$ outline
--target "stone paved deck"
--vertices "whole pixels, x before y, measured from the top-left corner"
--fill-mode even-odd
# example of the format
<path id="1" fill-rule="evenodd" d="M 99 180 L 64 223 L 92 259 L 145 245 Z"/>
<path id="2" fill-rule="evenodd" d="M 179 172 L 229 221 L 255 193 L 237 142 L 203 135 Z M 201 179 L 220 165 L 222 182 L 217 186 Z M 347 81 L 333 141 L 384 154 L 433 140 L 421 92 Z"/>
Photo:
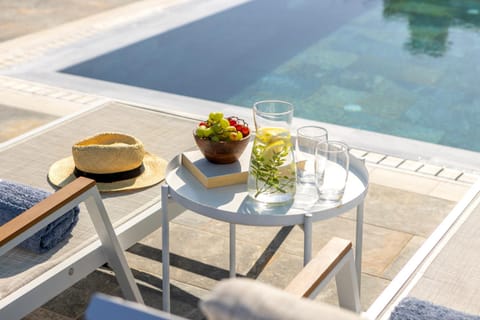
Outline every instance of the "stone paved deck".
<path id="1" fill-rule="evenodd" d="M 16 38 L 25 35 L 58 26 L 58 25 L 85 17 L 120 6 L 137 1 L 135 0 L 85 0 L 81 1 L 71 0 L 65 0 L 61 1 L 49 0 L 38 1 L 34 0 L 24 0 L 20 1 L 0 0 L 0 42 Z"/>
<path id="2" fill-rule="evenodd" d="M 366 159 L 370 172 L 371 185 L 365 207 L 365 230 L 362 284 L 362 305 L 365 310 L 390 282 L 397 273 L 478 177 L 476 173 L 464 172 L 455 168 L 446 168 L 423 162 L 396 158 L 377 153 L 373 150 L 353 150 L 357 155 Z M 220 279 L 228 276 L 228 225 L 188 212 L 172 220 L 171 231 L 173 312 L 194 319 L 202 319 L 197 307 L 197 301 Z M 16 79 L 0 75 L 0 143 L 41 125 L 82 109 L 92 107 L 116 97 L 100 97 Z M 301 269 L 302 263 L 303 234 L 299 228 L 272 228 L 238 227 L 237 232 L 238 272 L 240 276 L 255 278 L 279 287 L 283 286 Z M 120 295 L 118 285 L 108 268 L 102 268 L 28 316 L 27 319 L 81 319 L 91 293 L 98 291 Z M 161 235 L 159 230 L 134 246 L 127 253 L 129 263 L 133 270 L 147 304 L 159 308 L 161 304 Z M 64 22 L 67 15 L 57 14 L 54 7 L 62 6 L 60 11 L 75 12 L 81 2 L 75 1 L 66 2 L 46 1 L 41 4 L 45 6 L 52 6 L 51 10 L 40 10 L 32 5 L 37 1 L 26 1 L 24 9 L 5 0 L 0 0 L 0 12 L 7 16 L 6 8 L 20 15 L 20 19 L 12 21 L 0 17 L 0 39 L 10 39 L 40 28 L 42 20 L 50 26 Z M 353 239 L 354 213 L 350 212 L 340 217 L 314 225 L 314 251 L 318 250 L 333 235 Z M 133 2 L 126 0 L 100 0 L 82 2 L 91 8 L 79 11 L 80 15 L 70 19 L 97 13 L 97 9 Z M 325 290 L 318 298 L 336 304 L 334 285 Z M 38 25 L 30 30 L 24 29 L 22 22 L 26 18 L 33 23 L 38 20 Z M 21 38 L 12 40 L 23 42 Z"/>
<path id="3" fill-rule="evenodd" d="M 372 183 L 366 204 L 365 216 L 364 258 L 362 280 L 362 305 L 365 310 L 385 288 L 400 269 L 454 205 L 452 201 Z M 217 281 L 228 276 L 228 225 L 187 211 L 171 222 L 172 312 L 194 319 L 202 319 L 197 307 L 198 300 L 215 285 Z M 237 230 L 237 271 L 239 276 L 247 276 L 280 287 L 285 286 L 303 266 L 303 233 L 299 227 L 267 228 L 240 226 Z M 147 304 L 161 309 L 161 231 L 159 230 L 129 249 L 127 257 Z M 115 279 L 108 270 L 104 269 L 93 274 L 29 316 L 30 320 L 45 314 L 61 315 L 71 319 L 80 319 L 90 294 L 96 291 L 119 295 L 119 289 Z M 340 217 L 314 224 L 314 252 L 334 235 L 353 240 L 354 230 L 353 212 Z M 335 286 L 331 284 L 317 299 L 336 304 Z"/>
<path id="4" fill-rule="evenodd" d="M 399 161 L 396 168 L 381 163 L 389 157 L 369 157 L 369 151 L 355 150 L 358 155 L 364 154 L 371 175 L 371 183 L 365 206 L 364 249 L 362 284 L 362 305 L 365 310 L 386 287 L 398 272 L 469 188 L 470 183 L 459 179 L 461 175 L 450 178 L 401 169 Z M 194 319 L 202 319 L 197 306 L 198 300 L 215 285 L 218 280 L 228 276 L 228 225 L 187 211 L 173 220 L 171 226 L 172 275 L 172 312 Z M 237 264 L 238 275 L 254 278 L 279 287 L 284 287 L 302 267 L 303 255 L 303 234 L 300 228 L 267 228 L 240 226 L 237 230 Z M 31 319 L 49 318 L 56 319 L 81 319 L 91 293 L 97 291 L 120 295 L 118 285 L 108 269 L 102 269 L 83 280 L 27 317 Z M 159 230 L 129 249 L 128 260 L 140 285 L 147 304 L 160 308 L 161 300 L 161 235 Z M 313 250 L 317 252 L 333 235 L 353 240 L 355 220 L 355 212 L 349 212 L 340 217 L 314 224 L 314 235 Z M 318 299 L 336 304 L 335 288 L 333 284 L 322 292 Z"/>

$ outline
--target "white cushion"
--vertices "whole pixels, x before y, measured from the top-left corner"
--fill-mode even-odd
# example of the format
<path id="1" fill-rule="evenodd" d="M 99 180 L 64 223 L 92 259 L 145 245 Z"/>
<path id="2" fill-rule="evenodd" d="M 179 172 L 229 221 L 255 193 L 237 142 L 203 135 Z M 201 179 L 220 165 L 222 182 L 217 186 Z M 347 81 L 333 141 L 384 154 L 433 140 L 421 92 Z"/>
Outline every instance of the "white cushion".
<path id="1" fill-rule="evenodd" d="M 299 320 L 303 319 L 342 320 L 356 320 L 361 319 L 359 315 L 346 310 L 319 302 L 297 297 L 281 290 L 254 280 L 242 278 L 233 278 L 235 279 L 222 280 L 207 297 L 200 302 L 200 307 L 205 316 L 210 320 L 242 320 L 249 319 L 276 320 L 291 319 Z"/>

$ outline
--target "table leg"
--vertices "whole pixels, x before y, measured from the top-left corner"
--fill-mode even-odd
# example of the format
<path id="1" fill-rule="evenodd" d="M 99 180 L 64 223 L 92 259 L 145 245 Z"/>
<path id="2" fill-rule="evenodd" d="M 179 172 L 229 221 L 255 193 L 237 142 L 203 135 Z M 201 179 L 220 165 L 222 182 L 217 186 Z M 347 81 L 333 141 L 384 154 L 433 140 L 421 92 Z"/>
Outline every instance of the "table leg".
<path id="1" fill-rule="evenodd" d="M 166 312 L 170 312 L 170 290 L 169 267 L 170 264 L 169 259 L 169 230 L 168 207 L 168 201 L 169 189 L 168 185 L 162 185 L 161 192 L 162 214 L 162 268 L 163 278 L 162 282 L 163 298 L 163 310 Z"/>
<path id="2" fill-rule="evenodd" d="M 304 215 L 304 224 L 303 228 L 304 234 L 304 267 L 311 260 L 312 254 L 312 214 L 308 213 Z"/>
<path id="3" fill-rule="evenodd" d="M 236 225 L 232 223 L 230 223 L 230 255 L 229 259 L 230 263 L 230 278 L 234 278 L 236 275 Z"/>
<path id="4" fill-rule="evenodd" d="M 355 260 L 358 284 L 359 291 L 361 287 L 361 271 L 362 257 L 363 235 L 363 226 L 364 206 L 363 202 L 357 206 L 356 232 L 355 253 Z"/>

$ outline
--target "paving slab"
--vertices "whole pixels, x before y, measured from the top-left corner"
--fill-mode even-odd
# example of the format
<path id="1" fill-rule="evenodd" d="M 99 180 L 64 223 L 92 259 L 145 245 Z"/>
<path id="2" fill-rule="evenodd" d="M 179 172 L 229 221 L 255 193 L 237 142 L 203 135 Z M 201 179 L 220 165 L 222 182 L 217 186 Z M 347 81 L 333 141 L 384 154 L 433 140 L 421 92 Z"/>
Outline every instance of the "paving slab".
<path id="1" fill-rule="evenodd" d="M 366 159 L 367 163 L 381 164 L 371 168 L 371 184 L 365 208 L 365 227 L 362 285 L 362 306 L 365 310 L 385 288 L 443 218 L 448 214 L 455 203 L 478 178 L 477 174 L 471 174 L 410 160 L 406 160 L 371 151 L 356 150 L 355 154 Z M 172 221 L 171 229 L 172 265 L 172 312 L 192 319 L 203 319 L 197 306 L 198 302 L 219 280 L 228 276 L 228 224 L 200 216 L 191 212 L 186 212 Z M 303 266 L 303 231 L 298 227 L 286 228 L 237 226 L 237 268 L 239 276 L 251 277 L 278 287 L 284 287 Z M 0 105 L 0 142 L 23 133 L 59 117 L 104 100 L 84 93 L 68 91 L 33 83 L 8 79 L 0 77 L 0 95 L 4 104 L 7 100 L 13 105 Z M 0 0 L 0 41 L 48 28 L 72 20 L 135 1 L 131 0 L 39 1 L 30 0 L 13 2 L 9 0 Z M 82 319 L 88 301 L 93 292 L 99 291 L 121 296 L 118 285 L 110 270 L 102 268 L 29 315 L 26 319 L 56 319 L 63 320 Z M 161 230 L 158 230 L 128 250 L 127 258 L 147 305 L 161 309 L 162 295 Z M 351 211 L 343 216 L 314 224 L 313 248 L 315 253 L 334 235 L 354 240 L 355 212 Z M 333 282 L 316 298 L 333 304 L 337 303 L 336 289 Z M 73 41 L 59 38 L 50 44 L 50 48 L 58 48 L 62 41 Z M 448 179 L 459 180 L 464 184 L 452 184 Z M 112 20 L 104 22 L 105 26 L 117 23 Z M 30 58 L 18 56 L 19 61 Z M 414 170 L 422 173 L 413 176 Z M 31 38 L 23 40 L 29 42 Z"/>
<path id="2" fill-rule="evenodd" d="M 417 251 L 425 241 L 426 238 L 418 236 L 412 236 L 412 237 L 405 247 L 401 251 L 393 262 L 385 269 L 382 276 L 386 279 L 392 280 L 400 271 L 405 265 L 408 261 Z"/>
<path id="3" fill-rule="evenodd" d="M 43 1 L 31 0 L 14 1 L 8 0 L 0 0 L 0 42 L 42 30 L 47 29 L 97 13 L 130 3 L 137 1 L 135 0 L 84 0 L 80 1 L 74 0 L 64 0 L 60 1 L 54 0 L 41 0 Z"/>
<path id="4" fill-rule="evenodd" d="M 398 189 L 373 183 L 370 186 L 365 207 L 364 220 L 366 223 L 393 230 L 397 230 L 414 235 L 419 235 L 425 237 L 429 235 L 447 215 L 453 209 L 455 202 L 436 197 Z M 354 218 L 353 213 L 349 213 L 349 217 Z M 416 180 L 411 177 L 412 183 Z"/>
<path id="5" fill-rule="evenodd" d="M 0 104 L 0 142 L 3 142 L 18 136 L 33 129 L 50 122 L 56 119 L 57 117 L 42 113 L 20 109 Z"/>

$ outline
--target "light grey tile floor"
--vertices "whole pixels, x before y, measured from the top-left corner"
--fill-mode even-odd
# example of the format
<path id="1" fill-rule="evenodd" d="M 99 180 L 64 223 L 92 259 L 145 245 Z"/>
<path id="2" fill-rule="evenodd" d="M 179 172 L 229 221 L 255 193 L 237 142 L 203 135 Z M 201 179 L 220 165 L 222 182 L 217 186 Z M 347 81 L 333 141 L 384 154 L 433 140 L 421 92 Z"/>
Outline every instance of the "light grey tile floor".
<path id="1" fill-rule="evenodd" d="M 362 305 L 365 310 L 385 288 L 396 273 L 423 242 L 428 234 L 437 226 L 433 223 L 427 223 L 432 215 L 420 204 L 425 203 L 434 208 L 438 216 L 433 219 L 440 220 L 448 213 L 453 203 L 445 200 L 378 185 L 374 185 L 367 199 L 365 214 L 364 258 L 362 280 Z M 171 240 L 172 312 L 195 319 L 202 318 L 197 307 L 198 300 L 216 284 L 220 279 L 228 277 L 228 224 L 210 219 L 188 211 L 171 221 Z M 240 226 L 237 231 L 237 271 L 238 275 L 257 279 L 281 288 L 285 286 L 302 267 L 303 255 L 303 231 L 298 227 L 275 228 Z M 161 253 L 161 229 L 129 249 L 127 258 L 148 304 L 160 309 L 162 296 L 161 291 L 162 276 Z M 80 319 L 90 295 L 96 291 L 106 292 L 112 294 L 120 294 L 115 278 L 104 271 L 98 271 L 48 303 L 44 307 L 30 315 L 31 319 L 48 311 L 72 319 Z M 314 251 L 318 250 L 334 235 L 354 240 L 354 221 L 350 212 L 342 217 L 334 218 L 327 221 L 314 224 Z M 390 213 L 397 215 L 396 220 L 409 222 L 413 213 L 420 228 L 406 227 L 400 223 L 391 227 L 388 222 Z M 336 304 L 335 285 L 331 284 L 319 295 L 318 299 Z M 402 199 L 403 205 L 392 204 L 391 199 Z M 378 218 L 382 213 L 387 216 L 382 220 Z"/>
<path id="2" fill-rule="evenodd" d="M 447 171 L 430 167 L 415 161 L 404 161 L 373 152 L 359 151 L 371 163 L 385 162 L 383 166 L 371 166 L 371 185 L 365 208 L 365 230 L 362 284 L 362 306 L 366 309 L 431 233 L 477 177 L 476 175 Z M 228 276 L 228 225 L 188 212 L 172 220 L 171 236 L 172 252 L 172 312 L 194 319 L 202 319 L 196 304 L 219 280 Z M 238 248 L 238 276 L 248 276 L 279 287 L 284 287 L 302 267 L 303 235 L 300 228 L 260 228 L 239 226 L 237 230 Z M 12 6 L 12 1 L 0 0 L 0 21 L 8 21 L 12 15 L 17 18 L 8 25 L 0 25 L 0 41 L 56 25 L 75 18 L 65 13 L 76 13 L 86 16 L 107 8 L 135 1 L 124 0 L 68 1 L 42 1 L 41 8 L 50 6 L 49 10 L 36 10 L 37 1 L 21 1 Z M 68 106 L 71 113 L 77 107 L 99 98 L 86 96 L 74 101 L 59 100 L 54 95 L 68 96 L 57 89 L 9 81 L 22 92 L 19 98 L 12 99 L 15 90 L 9 87 L 0 93 L 6 100 L 23 103 L 29 99 L 31 105 L 38 104 L 39 94 L 43 97 L 42 103 L 50 104 L 51 114 L 40 114 L 28 109 L 15 109 L 10 105 L 0 106 L 0 141 L 16 136 L 61 116 L 61 106 Z M 108 268 L 101 268 L 25 318 L 28 319 L 82 319 L 89 297 L 97 291 L 121 296 L 118 284 Z M 161 231 L 159 230 L 132 247 L 127 253 L 129 263 L 139 284 L 146 303 L 157 308 L 161 308 L 162 269 L 161 260 Z M 314 224 L 314 251 L 318 250 L 332 235 L 353 239 L 355 213 L 351 212 L 343 216 Z M 336 303 L 335 287 L 332 283 L 317 298 L 332 303 Z M 431 171 L 442 172 L 448 177 L 466 176 L 463 183 L 431 177 Z M 430 175 L 412 174 L 416 170 Z M 3 14 L 7 20 L 1 18 Z"/>

